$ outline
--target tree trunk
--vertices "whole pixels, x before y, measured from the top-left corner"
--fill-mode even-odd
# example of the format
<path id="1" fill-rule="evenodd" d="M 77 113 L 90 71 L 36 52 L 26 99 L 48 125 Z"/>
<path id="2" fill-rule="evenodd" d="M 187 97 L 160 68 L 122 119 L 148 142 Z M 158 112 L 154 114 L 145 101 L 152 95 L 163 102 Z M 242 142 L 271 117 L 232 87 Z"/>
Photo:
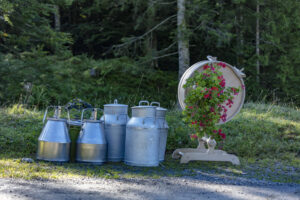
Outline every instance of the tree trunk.
<path id="1" fill-rule="evenodd" d="M 179 80 L 183 74 L 189 66 L 189 39 L 187 33 L 187 27 L 185 17 L 185 0 L 177 0 L 177 10 L 178 8 L 177 15 L 177 27 L 178 35 L 177 33 L 178 45 L 179 72 L 178 76 Z"/>
<path id="2" fill-rule="evenodd" d="M 236 8 L 237 12 L 237 13 L 235 17 L 236 26 L 236 30 L 237 40 L 236 39 L 237 45 L 237 50 L 236 55 L 237 59 L 236 59 L 238 67 L 239 66 L 243 66 L 244 54 L 244 44 L 243 27 L 243 8 L 241 4 Z"/>
<path id="3" fill-rule="evenodd" d="M 256 16 L 257 14 L 256 19 L 256 58 L 257 56 L 256 64 L 256 81 L 258 85 L 260 81 L 260 63 L 259 59 L 260 53 L 260 46 L 259 48 L 260 42 L 260 24 L 259 19 L 260 9 L 259 0 L 257 0 L 256 11 Z"/>
<path id="4" fill-rule="evenodd" d="M 60 31 L 60 17 L 59 6 L 58 5 L 54 5 L 54 17 L 55 29 L 56 31 Z"/>
<path id="5" fill-rule="evenodd" d="M 151 66 L 156 68 L 157 66 L 158 68 L 158 63 L 156 59 L 152 59 L 157 56 L 155 55 L 157 50 L 157 40 L 155 31 L 152 31 L 147 40 L 146 41 L 146 55 L 150 57 L 151 57 L 152 61 L 151 62 Z M 151 30 L 155 24 L 156 9 L 154 0 L 148 0 L 148 6 L 147 25 L 147 31 Z"/>

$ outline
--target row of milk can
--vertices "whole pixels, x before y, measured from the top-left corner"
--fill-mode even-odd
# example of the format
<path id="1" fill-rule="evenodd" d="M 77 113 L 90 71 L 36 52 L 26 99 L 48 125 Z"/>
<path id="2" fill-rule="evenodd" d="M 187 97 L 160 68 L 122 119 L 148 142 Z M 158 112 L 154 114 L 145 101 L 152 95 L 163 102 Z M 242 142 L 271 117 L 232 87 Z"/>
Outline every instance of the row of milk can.
<path id="1" fill-rule="evenodd" d="M 152 102 L 150 105 L 148 101 L 140 101 L 138 106 L 132 107 L 132 118 L 128 118 L 128 106 L 123 104 L 118 104 L 116 99 L 113 104 L 108 104 L 104 105 L 104 114 L 99 121 L 97 118 L 97 111 L 102 109 L 96 108 L 91 108 L 92 113 L 90 119 L 84 119 L 84 112 L 89 109 L 83 109 L 81 116 L 81 130 L 77 140 L 76 149 L 76 162 L 83 162 L 100 164 L 107 161 L 117 162 L 122 161 L 129 165 L 138 166 L 158 166 L 159 162 L 163 161 L 166 148 L 168 126 L 165 119 L 166 109 L 160 107 L 159 102 Z M 38 145 L 37 159 L 49 161 L 65 162 L 69 161 L 70 147 L 71 140 L 70 139 L 67 125 L 70 121 L 69 113 L 68 109 L 68 120 L 60 117 L 62 107 L 58 106 L 55 109 L 54 116 L 48 120 L 40 135 Z M 48 109 L 47 107 L 44 117 L 44 121 L 47 115 Z"/>

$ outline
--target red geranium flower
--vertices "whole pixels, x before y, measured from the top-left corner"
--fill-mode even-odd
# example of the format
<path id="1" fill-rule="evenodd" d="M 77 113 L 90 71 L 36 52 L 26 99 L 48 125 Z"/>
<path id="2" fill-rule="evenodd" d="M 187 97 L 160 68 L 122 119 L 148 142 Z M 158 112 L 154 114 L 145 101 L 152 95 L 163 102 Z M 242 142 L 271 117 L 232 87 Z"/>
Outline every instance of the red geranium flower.
<path id="1" fill-rule="evenodd" d="M 193 139 L 197 139 L 199 137 L 195 134 L 193 134 L 189 136 L 191 137 L 189 138 Z"/>
<path id="2" fill-rule="evenodd" d="M 225 83 L 226 84 L 224 79 L 222 79 L 222 81 L 218 84 L 222 87 L 225 87 Z"/>
<path id="3" fill-rule="evenodd" d="M 219 89 L 218 88 L 214 86 L 214 87 L 211 88 L 211 90 L 213 90 L 218 91 Z"/>
<path id="4" fill-rule="evenodd" d="M 227 67 L 226 66 L 226 64 L 222 62 L 221 62 L 217 64 L 223 68 Z"/>
<path id="5" fill-rule="evenodd" d="M 223 138 L 221 139 L 226 139 L 226 134 L 222 133 L 219 133 L 219 135 Z"/>
<path id="6" fill-rule="evenodd" d="M 225 113 L 220 117 L 223 122 L 226 122 L 227 114 Z"/>
<path id="7" fill-rule="evenodd" d="M 208 66 L 210 65 L 206 65 L 202 68 L 205 70 L 211 67 Z"/>

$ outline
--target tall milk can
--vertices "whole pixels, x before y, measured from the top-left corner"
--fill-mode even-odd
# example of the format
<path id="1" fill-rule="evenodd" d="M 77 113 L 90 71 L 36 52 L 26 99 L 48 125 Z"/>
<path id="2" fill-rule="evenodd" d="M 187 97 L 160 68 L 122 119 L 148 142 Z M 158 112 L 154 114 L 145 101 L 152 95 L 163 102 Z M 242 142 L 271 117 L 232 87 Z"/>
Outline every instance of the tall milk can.
<path id="1" fill-rule="evenodd" d="M 159 129 L 155 119 L 156 111 L 156 107 L 150 106 L 148 101 L 140 101 L 138 106 L 132 107 L 132 118 L 128 122 L 126 126 L 125 154 L 124 162 L 128 165 L 137 166 L 158 166 L 159 164 Z M 141 105 L 145 103 L 148 105 Z"/>
<path id="2" fill-rule="evenodd" d="M 47 118 L 47 122 L 42 131 L 38 139 L 38 144 L 37 159 L 41 160 L 61 162 L 65 162 L 69 161 L 70 141 L 69 132 L 67 126 L 67 120 L 60 118 L 61 112 L 61 106 L 49 106 L 46 110 L 44 116 L 43 123 L 47 117 L 48 109 L 52 107 L 55 109 L 54 116 L 51 118 Z M 69 118 L 69 112 L 68 115 Z"/>
<path id="3" fill-rule="evenodd" d="M 79 162 L 85 162 L 97 164 L 101 164 L 105 162 L 106 161 L 107 153 L 107 144 L 104 131 L 104 125 L 103 121 L 99 120 L 97 120 L 97 110 L 101 110 L 97 108 L 90 108 L 82 110 L 81 121 L 83 123 L 77 142 L 76 161 Z M 92 115 L 90 119 L 84 119 L 84 112 L 87 110 L 92 110 Z"/>
<path id="4" fill-rule="evenodd" d="M 108 150 L 107 157 L 108 161 L 116 162 L 123 161 L 124 157 L 125 146 L 126 126 L 126 124 L 129 118 L 128 115 L 128 106 L 123 104 L 118 104 L 118 102 L 115 98 L 114 103 L 115 104 L 105 104 L 104 107 L 104 114 L 102 118 L 104 121 L 105 133 L 108 145 Z"/>
<path id="5" fill-rule="evenodd" d="M 156 105 L 156 117 L 157 123 L 159 127 L 160 139 L 159 156 L 159 160 L 160 162 L 164 161 L 165 154 L 166 148 L 167 139 L 168 133 L 168 128 L 169 128 L 166 120 L 165 119 L 167 109 L 160 107 L 160 103 L 158 102 L 151 102 L 150 106 L 151 105 L 152 106 Z"/>

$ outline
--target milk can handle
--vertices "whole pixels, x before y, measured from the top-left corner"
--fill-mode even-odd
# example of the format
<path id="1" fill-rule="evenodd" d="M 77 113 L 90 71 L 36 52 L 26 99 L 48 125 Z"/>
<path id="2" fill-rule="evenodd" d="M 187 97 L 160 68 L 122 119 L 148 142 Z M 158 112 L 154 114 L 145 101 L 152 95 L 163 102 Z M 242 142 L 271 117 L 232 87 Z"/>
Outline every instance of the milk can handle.
<path id="1" fill-rule="evenodd" d="M 151 102 L 150 106 L 157 105 L 159 107 L 160 107 L 160 103 L 158 102 Z"/>
<path id="2" fill-rule="evenodd" d="M 139 106 L 143 105 L 142 104 L 142 103 L 146 103 L 148 107 L 149 105 L 149 101 L 143 100 L 141 101 L 139 101 Z"/>
<path id="3" fill-rule="evenodd" d="M 103 111 L 103 109 L 97 108 L 85 108 L 87 109 L 83 109 L 81 115 L 81 124 L 83 124 L 84 114 L 84 113 L 86 110 L 90 110 L 97 111 L 98 110 Z M 97 118 L 94 119 L 97 120 Z"/>
<path id="4" fill-rule="evenodd" d="M 61 109 L 61 106 L 48 106 L 45 111 L 43 119 L 43 123 L 44 123 L 48 113 L 48 109 L 51 108 Z M 70 116 L 69 111 L 65 106 L 64 109 L 67 110 L 68 120 L 69 123 L 70 121 Z M 57 117 L 59 118 L 60 117 L 60 113 L 59 112 Z"/>
<path id="5" fill-rule="evenodd" d="M 56 106 L 48 106 L 45 111 L 43 119 L 43 123 L 44 123 L 47 116 L 48 110 L 49 108 L 54 107 Z"/>

